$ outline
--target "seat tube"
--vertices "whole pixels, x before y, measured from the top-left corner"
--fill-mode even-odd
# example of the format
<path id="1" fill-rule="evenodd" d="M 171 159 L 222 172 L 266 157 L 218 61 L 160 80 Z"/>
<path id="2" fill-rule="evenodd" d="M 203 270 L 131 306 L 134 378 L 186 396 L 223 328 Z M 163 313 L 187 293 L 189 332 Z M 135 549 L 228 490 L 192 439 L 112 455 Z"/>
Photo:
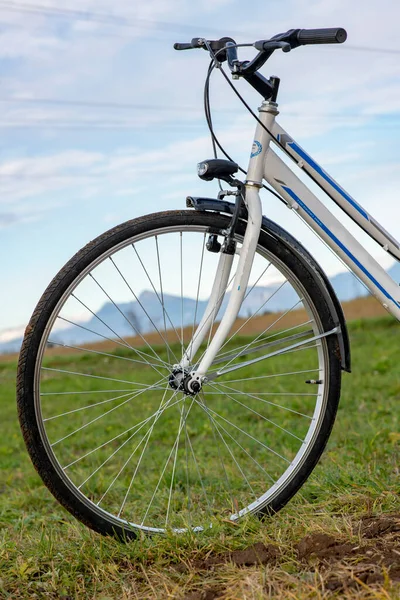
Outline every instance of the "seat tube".
<path id="1" fill-rule="evenodd" d="M 240 252 L 240 256 L 232 289 L 227 307 L 216 332 L 196 371 L 191 375 L 198 380 L 204 380 L 208 370 L 228 335 L 237 317 L 246 292 L 252 266 L 261 228 L 262 218 L 262 210 L 259 190 L 262 186 L 265 156 L 268 149 L 271 137 L 265 130 L 260 123 L 258 123 L 252 149 L 246 183 L 246 196 L 245 201 L 248 212 L 248 220 L 245 234 Z M 277 111 L 275 103 L 264 102 L 260 108 L 260 120 L 267 128 L 271 130 Z"/>

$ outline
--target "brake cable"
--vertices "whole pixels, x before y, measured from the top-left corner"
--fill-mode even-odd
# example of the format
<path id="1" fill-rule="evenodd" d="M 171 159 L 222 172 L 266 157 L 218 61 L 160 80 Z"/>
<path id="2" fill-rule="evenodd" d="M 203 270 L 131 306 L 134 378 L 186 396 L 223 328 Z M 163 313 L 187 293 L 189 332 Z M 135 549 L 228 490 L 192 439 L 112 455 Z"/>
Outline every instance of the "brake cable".
<path id="1" fill-rule="evenodd" d="M 209 65 L 204 87 L 204 106 L 206 121 L 211 135 L 214 157 L 217 158 L 217 146 L 228 160 L 233 161 L 231 157 L 225 150 L 219 141 L 214 131 L 211 114 L 210 99 L 209 93 L 210 89 L 210 80 L 212 72 L 215 68 L 219 69 L 230 86 L 243 104 L 253 117 L 267 132 L 278 144 L 284 151 L 288 154 L 286 149 L 272 134 L 268 129 L 260 120 L 247 103 L 232 83 L 222 67 L 222 63 L 217 59 L 217 55 L 229 48 L 226 46 L 214 52 L 206 41 L 207 50 L 213 57 Z M 263 183 L 261 186 L 287 206 L 287 202 L 274 190 Z M 239 171 L 247 176 L 247 171 L 238 165 Z M 253 46 L 251 44 L 235 44 L 235 47 Z M 218 180 L 221 191 L 223 190 L 219 179 Z"/>

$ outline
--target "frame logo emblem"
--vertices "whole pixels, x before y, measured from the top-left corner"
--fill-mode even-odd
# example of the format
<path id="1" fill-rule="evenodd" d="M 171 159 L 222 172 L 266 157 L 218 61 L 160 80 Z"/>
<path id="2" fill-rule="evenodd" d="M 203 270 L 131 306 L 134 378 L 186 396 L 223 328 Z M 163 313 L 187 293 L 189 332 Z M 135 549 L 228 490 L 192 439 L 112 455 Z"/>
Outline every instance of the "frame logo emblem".
<path id="1" fill-rule="evenodd" d="M 262 150 L 262 145 L 259 141 L 255 140 L 254 141 L 252 146 L 251 157 L 252 158 L 253 158 L 260 154 Z"/>

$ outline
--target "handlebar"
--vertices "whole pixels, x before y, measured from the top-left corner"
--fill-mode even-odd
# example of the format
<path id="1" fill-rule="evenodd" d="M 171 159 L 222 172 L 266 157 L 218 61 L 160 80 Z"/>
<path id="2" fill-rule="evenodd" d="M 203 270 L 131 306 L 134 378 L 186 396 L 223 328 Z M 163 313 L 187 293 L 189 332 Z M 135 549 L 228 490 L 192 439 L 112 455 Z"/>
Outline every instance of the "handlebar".
<path id="1" fill-rule="evenodd" d="M 281 34 L 276 35 L 272 38 L 268 40 L 261 40 L 257 41 L 253 44 L 255 48 L 261 52 L 272 52 L 277 49 L 281 49 L 287 52 L 302 45 L 328 44 L 345 42 L 347 38 L 347 32 L 342 28 L 322 28 L 320 29 L 293 29 Z M 173 47 L 177 50 L 185 50 L 197 48 L 202 48 L 206 49 L 211 48 L 214 52 L 220 50 L 226 46 L 228 41 L 235 45 L 235 41 L 231 38 L 224 37 L 216 41 L 207 41 L 201 37 L 197 37 L 192 39 L 190 43 L 175 43 Z M 226 56 L 223 56 L 220 61 L 226 60 Z"/>
<path id="2" fill-rule="evenodd" d="M 235 79 L 243 77 L 258 91 L 266 98 L 274 96 L 273 87 L 270 82 L 257 72 L 271 56 L 275 50 L 279 49 L 288 52 L 302 45 L 329 44 L 346 42 L 347 34 L 344 28 L 322 28 L 320 29 L 293 29 L 277 35 L 270 39 L 257 41 L 252 44 L 237 44 L 232 38 L 224 37 L 219 40 L 213 41 L 198 37 L 192 39 L 190 43 L 174 43 L 175 50 L 186 50 L 196 48 L 202 48 L 210 51 L 211 57 L 221 63 L 227 60 Z M 253 46 L 258 50 L 258 54 L 250 61 L 239 61 L 237 55 L 237 46 Z"/>

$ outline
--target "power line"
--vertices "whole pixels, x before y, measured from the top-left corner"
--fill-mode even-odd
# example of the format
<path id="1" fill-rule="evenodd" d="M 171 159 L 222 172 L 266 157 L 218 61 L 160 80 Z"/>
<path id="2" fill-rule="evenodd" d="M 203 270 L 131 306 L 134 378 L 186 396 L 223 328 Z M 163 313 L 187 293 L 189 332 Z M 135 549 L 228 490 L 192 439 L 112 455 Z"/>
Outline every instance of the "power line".
<path id="1" fill-rule="evenodd" d="M 123 27 L 139 29 L 143 27 L 148 27 L 175 32 L 184 32 L 190 29 L 194 29 L 195 25 L 182 24 L 171 22 L 166 22 L 136 17 L 132 20 L 122 15 L 111 15 L 96 13 L 89 11 L 80 11 L 63 8 L 49 7 L 44 5 L 16 2 L 9 0 L 1 0 L 0 5 L 5 11 L 20 12 L 26 12 L 42 14 L 47 16 L 62 17 L 78 20 L 90 21 L 119 27 Z M 231 35 L 246 35 L 246 33 L 235 31 Z M 207 27 L 208 31 L 220 32 L 218 30 Z"/>
<path id="2" fill-rule="evenodd" d="M 0 102 L 5 103 L 25 103 L 42 104 L 65 105 L 95 108 L 108 108 L 122 110 L 138 110 L 153 111 L 160 110 L 160 106 L 154 106 L 146 104 L 126 103 L 112 101 L 108 102 L 63 99 L 53 98 L 42 98 L 0 97 Z M 183 106 L 179 105 L 175 106 L 169 106 L 162 104 L 162 111 L 191 112 L 203 112 L 202 106 Z"/>
<path id="3" fill-rule="evenodd" d="M 24 122 L 8 122 L 0 123 L 0 129 L 4 130 L 8 129 L 12 130 L 17 129 L 67 130 L 73 130 L 96 131 L 109 130 L 127 132 L 134 130 L 139 130 L 144 131 L 148 130 L 149 125 L 122 123 L 93 123 L 56 122 L 36 121 L 35 120 Z M 164 124 L 153 124 L 159 130 L 169 129 L 173 130 L 182 129 L 202 129 L 201 125 L 173 123 L 168 125 Z"/>
<path id="4" fill-rule="evenodd" d="M 127 124 L 98 124 L 94 125 L 81 123 L 66 123 L 23 122 L 19 123 L 0 123 L 0 130 L 38 130 L 47 131 L 45 130 L 58 131 L 112 131 L 126 133 L 133 131 L 148 131 L 149 127 L 147 126 Z M 400 121 L 392 123 L 387 123 L 387 127 L 383 127 L 382 124 L 368 124 L 368 129 L 382 131 L 400 127 Z M 166 130 L 177 131 L 178 125 L 174 124 L 170 126 L 164 126 L 156 125 L 154 131 Z M 189 130 L 205 131 L 205 127 L 192 125 Z M 346 123 L 346 127 L 353 129 L 359 128 L 358 123 Z M 180 129 L 188 130 L 190 128 L 183 125 Z"/>
<path id="5" fill-rule="evenodd" d="M 160 106 L 147 104 L 127 103 L 112 101 L 107 102 L 87 100 L 74 100 L 58 98 L 34 98 L 12 97 L 0 97 L 0 103 L 12 104 L 14 103 L 65 106 L 72 106 L 103 109 L 109 109 L 125 111 L 138 111 L 153 112 L 160 111 Z M 353 118 L 365 119 L 366 118 L 382 118 L 386 120 L 400 118 L 400 111 L 389 113 L 374 113 L 350 112 L 346 111 L 342 112 L 314 112 L 311 114 L 305 114 L 298 111 L 288 111 L 281 107 L 283 115 L 306 119 L 323 118 L 327 117 L 340 119 Z M 203 107 L 189 106 L 173 106 L 163 105 L 161 112 L 177 112 L 198 113 L 203 114 Z M 214 112 L 233 113 L 239 113 L 238 108 L 221 107 L 213 109 Z M 124 125 L 123 121 L 118 124 Z"/>
<path id="6" fill-rule="evenodd" d="M 340 46 L 341 51 L 342 50 L 346 50 L 366 52 L 375 53 L 396 54 L 400 54 L 400 49 L 385 48 L 381 48 L 362 46 L 344 45 L 346 46 Z"/>
<path id="7" fill-rule="evenodd" d="M 166 31 L 175 32 L 186 32 L 198 27 L 190 24 L 167 22 L 136 17 L 134 21 L 129 19 L 122 15 L 110 15 L 86 11 L 80 11 L 71 9 L 51 7 L 39 4 L 18 3 L 11 0 L 0 0 L 0 7 L 5 11 L 40 14 L 52 17 L 61 17 L 92 22 L 120 27 L 139 29 L 143 27 L 154 28 Z M 346 45 L 339 47 L 343 50 L 392 54 L 400 54 L 400 49 Z M 231 31 L 230 35 L 248 36 L 248 33 L 236 31 Z M 220 34 L 220 30 L 207 27 L 207 31 L 214 32 Z"/>

